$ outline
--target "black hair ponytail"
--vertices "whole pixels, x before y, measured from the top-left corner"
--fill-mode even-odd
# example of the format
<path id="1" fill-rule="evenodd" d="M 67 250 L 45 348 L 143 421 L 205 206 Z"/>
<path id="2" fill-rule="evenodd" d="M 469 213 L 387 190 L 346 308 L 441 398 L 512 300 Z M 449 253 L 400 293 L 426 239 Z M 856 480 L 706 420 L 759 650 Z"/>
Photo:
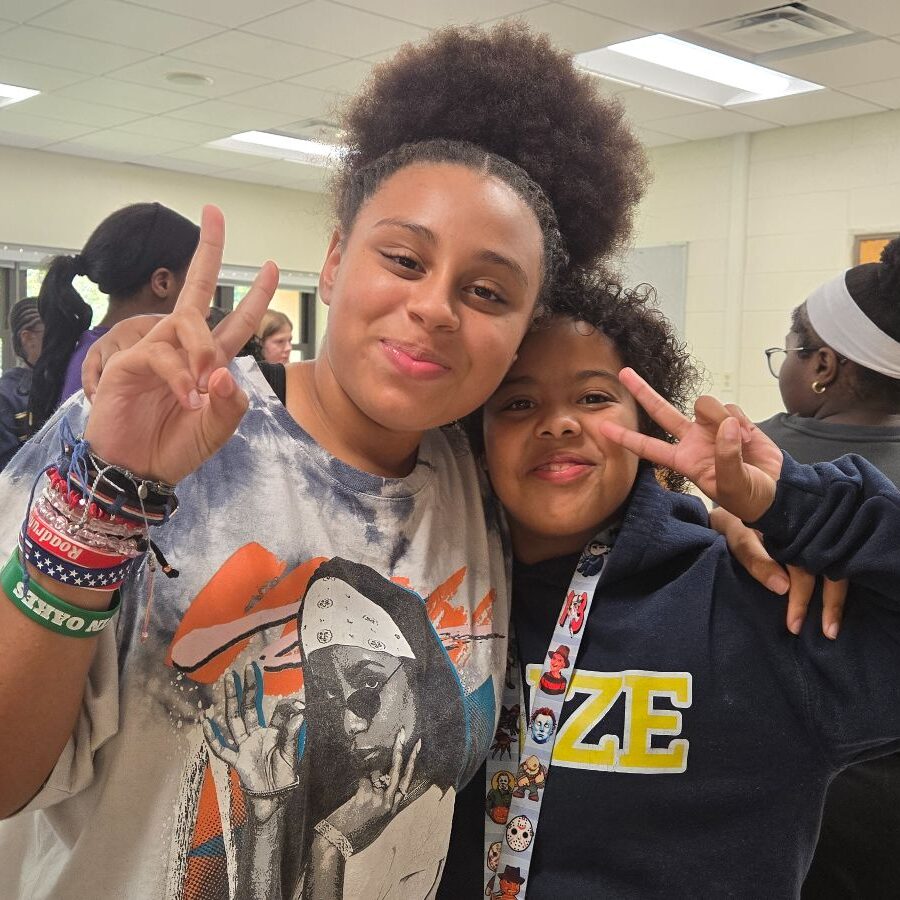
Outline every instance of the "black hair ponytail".
<path id="1" fill-rule="evenodd" d="M 35 431 L 39 429 L 57 407 L 67 367 L 81 334 L 91 326 L 92 310 L 73 286 L 73 280 L 83 267 L 82 258 L 75 256 L 58 256 L 51 261 L 38 297 L 38 309 L 45 328 L 41 354 L 34 366 L 29 406 Z"/>

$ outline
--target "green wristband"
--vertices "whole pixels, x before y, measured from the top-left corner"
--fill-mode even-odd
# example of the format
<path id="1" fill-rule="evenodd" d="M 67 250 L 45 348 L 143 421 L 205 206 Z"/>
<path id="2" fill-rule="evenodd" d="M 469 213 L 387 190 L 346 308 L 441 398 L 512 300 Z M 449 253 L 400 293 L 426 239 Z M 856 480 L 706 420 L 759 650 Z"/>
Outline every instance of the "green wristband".
<path id="1" fill-rule="evenodd" d="M 24 581 L 24 572 L 18 553 L 14 552 L 0 573 L 0 586 L 11 601 L 21 612 L 42 626 L 61 635 L 72 637 L 92 637 L 104 630 L 118 610 L 119 600 L 117 591 L 114 607 L 105 611 L 94 611 L 72 606 L 44 589 L 32 580 L 26 596 Z"/>

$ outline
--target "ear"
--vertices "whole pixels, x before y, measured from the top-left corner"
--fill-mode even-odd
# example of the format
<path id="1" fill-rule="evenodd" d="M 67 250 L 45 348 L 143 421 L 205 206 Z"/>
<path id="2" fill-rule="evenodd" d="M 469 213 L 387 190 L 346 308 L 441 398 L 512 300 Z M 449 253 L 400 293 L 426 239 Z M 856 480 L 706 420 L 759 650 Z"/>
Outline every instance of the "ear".
<path id="1" fill-rule="evenodd" d="M 840 374 L 840 358 L 836 352 L 828 346 L 824 346 L 816 351 L 814 373 L 815 371 L 816 380 L 822 385 L 826 387 L 834 383 Z"/>
<path id="2" fill-rule="evenodd" d="M 333 289 L 338 273 L 342 257 L 343 247 L 343 240 L 341 234 L 336 228 L 332 235 L 327 249 L 324 263 L 320 272 L 318 289 L 319 297 L 326 306 L 330 304 Z"/>
<path id="3" fill-rule="evenodd" d="M 176 280 L 172 271 L 166 268 L 158 268 L 151 274 L 149 282 L 151 290 L 155 297 L 161 300 L 165 300 L 170 299 L 172 290 L 175 288 Z"/>

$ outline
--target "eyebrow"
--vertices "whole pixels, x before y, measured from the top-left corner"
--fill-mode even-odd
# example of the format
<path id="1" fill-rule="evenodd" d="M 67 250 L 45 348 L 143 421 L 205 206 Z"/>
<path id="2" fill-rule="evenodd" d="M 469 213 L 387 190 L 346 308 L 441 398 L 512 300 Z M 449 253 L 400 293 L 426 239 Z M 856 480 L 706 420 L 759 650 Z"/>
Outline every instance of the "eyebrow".
<path id="1" fill-rule="evenodd" d="M 494 250 L 486 249 L 477 252 L 477 260 L 502 266 L 508 269 L 524 286 L 528 286 L 529 280 L 523 267 L 516 261 Z M 438 245 L 437 235 L 429 228 L 419 223 L 392 217 L 387 217 L 375 223 L 375 228 L 384 227 L 397 227 L 407 230 L 421 238 L 431 245 Z"/>
<path id="2" fill-rule="evenodd" d="M 597 378 L 602 378 L 611 379 L 617 382 L 619 381 L 617 374 L 606 370 L 598 369 L 596 370 L 582 370 L 576 373 L 573 380 L 578 381 L 582 381 Z M 500 386 L 502 388 L 513 385 L 534 384 L 538 380 L 532 376 L 523 375 L 504 379 Z"/>

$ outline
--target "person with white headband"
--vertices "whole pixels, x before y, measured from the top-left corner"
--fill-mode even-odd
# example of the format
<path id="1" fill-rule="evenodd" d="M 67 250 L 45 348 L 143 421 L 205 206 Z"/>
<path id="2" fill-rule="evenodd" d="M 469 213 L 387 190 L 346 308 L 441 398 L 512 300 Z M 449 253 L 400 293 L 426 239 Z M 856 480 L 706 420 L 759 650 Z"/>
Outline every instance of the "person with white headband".
<path id="1" fill-rule="evenodd" d="M 858 453 L 882 470 L 895 484 L 900 485 L 900 237 L 887 244 L 879 262 L 855 266 L 815 289 L 802 305 L 793 310 L 785 347 L 766 350 L 771 371 L 777 376 L 786 411 L 758 424 L 761 430 L 802 464 L 827 461 L 845 453 Z M 827 797 L 818 847 L 802 893 L 806 900 L 859 897 L 883 898 L 900 896 L 900 863 L 896 850 L 900 837 L 900 755 L 890 755 L 849 768 L 834 780 Z"/>

